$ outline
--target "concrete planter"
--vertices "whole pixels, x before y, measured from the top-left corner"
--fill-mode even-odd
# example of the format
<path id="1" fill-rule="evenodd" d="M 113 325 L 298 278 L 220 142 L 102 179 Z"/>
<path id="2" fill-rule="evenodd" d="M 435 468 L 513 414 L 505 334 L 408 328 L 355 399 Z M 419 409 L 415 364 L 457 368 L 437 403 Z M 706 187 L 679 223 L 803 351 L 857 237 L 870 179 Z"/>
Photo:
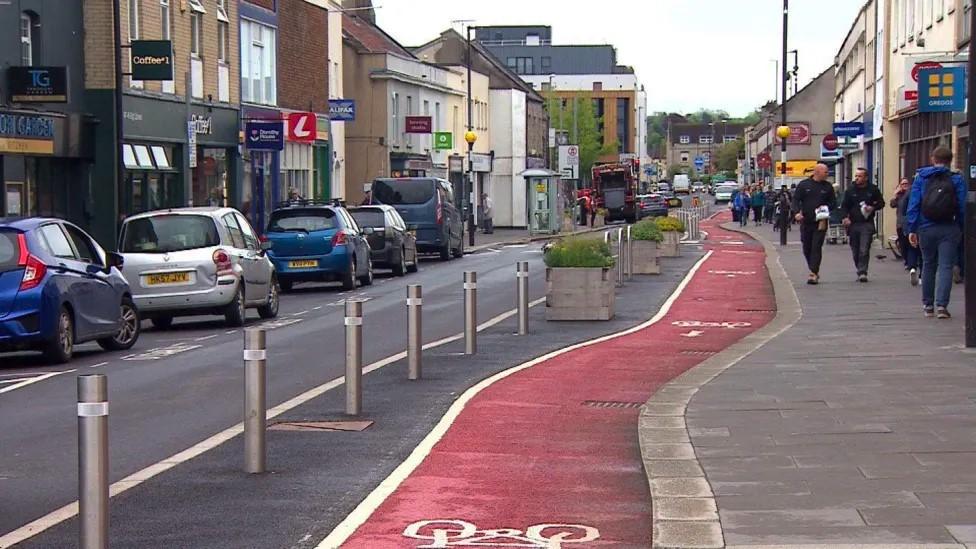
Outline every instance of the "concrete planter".
<path id="1" fill-rule="evenodd" d="M 552 321 L 575 320 L 611 320 L 614 316 L 615 294 L 615 283 L 611 269 L 601 268 L 546 268 L 546 319 Z"/>
<path id="2" fill-rule="evenodd" d="M 633 243 L 633 274 L 660 274 L 661 270 L 658 259 L 659 255 L 659 246 L 658 242 L 647 240 L 635 240 Z"/>
<path id="3" fill-rule="evenodd" d="M 682 235 L 680 232 L 674 231 L 663 231 L 664 239 L 660 244 L 659 257 L 680 257 L 680 239 Z"/>

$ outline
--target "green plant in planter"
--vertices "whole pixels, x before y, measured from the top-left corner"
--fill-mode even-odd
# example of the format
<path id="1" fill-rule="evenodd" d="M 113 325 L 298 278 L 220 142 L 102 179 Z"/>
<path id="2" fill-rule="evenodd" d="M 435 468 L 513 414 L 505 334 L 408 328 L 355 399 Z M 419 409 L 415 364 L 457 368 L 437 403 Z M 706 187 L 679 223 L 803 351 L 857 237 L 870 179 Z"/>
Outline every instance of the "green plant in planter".
<path id="1" fill-rule="evenodd" d="M 614 262 L 609 245 L 601 240 L 590 238 L 571 237 L 560 240 L 553 244 L 545 254 L 544 260 L 547 267 L 556 268 L 564 267 L 573 268 L 608 268 L 613 266 Z"/>
<path id="2" fill-rule="evenodd" d="M 645 219 L 634 225 L 631 231 L 631 235 L 632 239 L 640 241 L 648 241 L 661 242 L 665 236 L 655 220 L 651 219 Z"/>
<path id="3" fill-rule="evenodd" d="M 667 231 L 684 232 L 685 228 L 684 223 L 679 219 L 671 217 L 660 217 L 656 219 L 656 224 L 661 231 Z"/>

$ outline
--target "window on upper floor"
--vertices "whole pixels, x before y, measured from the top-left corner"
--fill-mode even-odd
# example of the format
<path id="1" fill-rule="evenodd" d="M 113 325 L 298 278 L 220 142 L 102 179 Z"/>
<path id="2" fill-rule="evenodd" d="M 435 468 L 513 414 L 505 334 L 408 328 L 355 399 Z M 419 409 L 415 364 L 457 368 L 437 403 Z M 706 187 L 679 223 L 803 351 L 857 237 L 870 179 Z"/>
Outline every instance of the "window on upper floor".
<path id="1" fill-rule="evenodd" d="M 714 141 L 714 137 L 711 135 L 700 135 L 699 138 L 699 144 L 712 144 Z"/>
<path id="2" fill-rule="evenodd" d="M 689 144 L 690 142 L 690 136 L 686 135 L 681 135 L 679 138 L 679 142 L 682 144 Z"/>
<path id="3" fill-rule="evenodd" d="M 534 70 L 533 57 L 508 57 L 506 60 L 507 67 L 512 70 L 521 75 L 528 75 L 535 74 Z"/>
<path id="4" fill-rule="evenodd" d="M 961 44 L 969 41 L 972 33 L 971 20 L 972 0 L 963 0 L 962 5 L 963 9 L 962 12 L 959 42 Z"/>
<path id="5" fill-rule="evenodd" d="M 128 37 L 129 41 L 138 40 L 140 37 L 140 0 L 128 0 Z"/>
<path id="6" fill-rule="evenodd" d="M 39 61 L 38 47 L 39 41 L 39 37 L 36 31 L 39 27 L 39 17 L 35 12 L 29 11 L 23 11 L 20 16 L 21 65 L 26 66 L 30 66 Z"/>
<path id="7" fill-rule="evenodd" d="M 276 29 L 253 21 L 242 19 L 240 30 L 242 91 L 242 101 L 259 104 L 276 105 Z"/>
<path id="8" fill-rule="evenodd" d="M 164 40 L 171 40 L 171 11 L 170 0 L 160 0 L 160 12 L 161 38 Z"/>
<path id="9" fill-rule="evenodd" d="M 728 143 L 733 142 L 737 140 L 737 136 L 731 135 L 727 135 L 723 136 L 723 143 Z"/>
<path id="10" fill-rule="evenodd" d="M 687 151 L 681 151 L 680 154 L 680 162 L 685 163 L 689 162 L 690 158 L 690 153 Z"/>
<path id="11" fill-rule="evenodd" d="M 542 56 L 541 59 L 541 67 L 543 72 L 547 72 L 551 69 L 552 61 L 550 56 Z"/>
<path id="12" fill-rule="evenodd" d="M 200 57 L 202 52 L 202 44 L 203 38 L 202 34 L 203 20 L 203 15 L 198 12 L 192 12 L 190 15 L 190 39 L 191 37 L 190 46 L 191 54 L 195 57 Z"/>
<path id="13" fill-rule="evenodd" d="M 230 21 L 227 12 L 226 6 L 227 0 L 217 0 L 217 14 L 218 25 L 217 29 L 218 43 L 218 62 L 227 63 L 229 58 L 229 27 Z"/>

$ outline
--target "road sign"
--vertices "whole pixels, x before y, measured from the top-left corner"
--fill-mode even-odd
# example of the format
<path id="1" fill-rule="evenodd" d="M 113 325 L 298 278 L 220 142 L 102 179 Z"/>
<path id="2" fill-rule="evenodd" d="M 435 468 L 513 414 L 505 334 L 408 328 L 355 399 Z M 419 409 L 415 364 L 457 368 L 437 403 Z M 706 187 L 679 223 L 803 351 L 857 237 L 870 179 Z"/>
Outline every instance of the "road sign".
<path id="1" fill-rule="evenodd" d="M 354 121 L 356 116 L 355 100 L 345 99 L 333 99 L 329 101 L 329 115 L 331 120 L 340 122 L 347 121 Z"/>
<path id="2" fill-rule="evenodd" d="M 965 83 L 966 75 L 964 67 L 940 67 L 936 68 L 924 68 L 919 71 L 919 112 L 961 112 L 965 110 Z"/>
<path id="3" fill-rule="evenodd" d="M 434 132 L 434 150 L 449 150 L 453 149 L 453 132 Z"/>
<path id="4" fill-rule="evenodd" d="M 757 154 L 757 166 L 761 169 L 770 169 L 772 166 L 772 160 L 770 154 L 765 152 Z"/>
<path id="5" fill-rule="evenodd" d="M 289 141 L 305 143 L 313 143 L 316 138 L 316 118 L 314 113 L 308 112 L 299 112 L 297 113 L 289 113 L 287 119 L 288 137 Z"/>
<path id="6" fill-rule="evenodd" d="M 699 156 L 694 159 L 694 164 L 697 169 L 700 170 L 703 168 L 705 162 L 703 158 Z"/>
<path id="7" fill-rule="evenodd" d="M 187 127 L 189 162 L 189 168 L 197 168 L 197 149 L 196 126 L 194 121 L 188 121 Z"/>
<path id="8" fill-rule="evenodd" d="M 811 143 L 811 138 L 812 134 L 809 123 L 803 122 L 790 122 L 787 124 L 790 129 L 790 135 L 787 140 L 787 145 L 806 145 Z M 777 136 L 776 139 L 776 143 L 778 144 L 782 143 L 782 139 Z"/>
<path id="9" fill-rule="evenodd" d="M 245 142 L 247 148 L 251 150 L 267 150 L 280 151 L 284 149 L 284 133 L 283 122 L 279 120 L 263 120 L 259 121 L 247 121 L 245 127 Z"/>
<path id="10" fill-rule="evenodd" d="M 565 145 L 559 147 L 558 158 L 559 171 L 563 174 L 563 179 L 579 179 L 579 148 L 575 145 Z"/>
<path id="11" fill-rule="evenodd" d="M 830 151 L 836 150 L 838 147 L 838 140 L 836 135 L 832 134 L 828 134 L 823 138 L 822 143 L 822 147 L 827 150 Z"/>
<path id="12" fill-rule="evenodd" d="M 840 137 L 846 136 L 849 137 L 856 137 L 864 134 L 865 132 L 864 124 L 861 122 L 838 122 L 833 124 L 833 135 Z"/>

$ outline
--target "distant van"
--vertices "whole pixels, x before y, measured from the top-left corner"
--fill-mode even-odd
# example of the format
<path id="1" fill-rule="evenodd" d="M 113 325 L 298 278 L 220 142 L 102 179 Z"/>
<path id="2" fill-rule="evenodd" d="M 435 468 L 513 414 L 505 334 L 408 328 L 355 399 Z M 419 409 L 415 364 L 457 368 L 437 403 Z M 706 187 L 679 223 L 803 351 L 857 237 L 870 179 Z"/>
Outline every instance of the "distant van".
<path id="1" fill-rule="evenodd" d="M 676 174 L 673 179 L 673 192 L 676 194 L 690 194 L 691 188 L 689 178 L 687 174 Z"/>
<path id="2" fill-rule="evenodd" d="M 462 217 L 456 203 L 452 186 L 449 182 L 442 179 L 426 177 L 415 177 L 411 178 L 382 178 L 374 180 L 371 187 L 372 201 L 393 206 L 408 225 L 416 231 L 418 251 L 425 253 L 438 253 L 443 260 L 448 260 L 452 257 L 463 257 L 463 248 Z"/>

